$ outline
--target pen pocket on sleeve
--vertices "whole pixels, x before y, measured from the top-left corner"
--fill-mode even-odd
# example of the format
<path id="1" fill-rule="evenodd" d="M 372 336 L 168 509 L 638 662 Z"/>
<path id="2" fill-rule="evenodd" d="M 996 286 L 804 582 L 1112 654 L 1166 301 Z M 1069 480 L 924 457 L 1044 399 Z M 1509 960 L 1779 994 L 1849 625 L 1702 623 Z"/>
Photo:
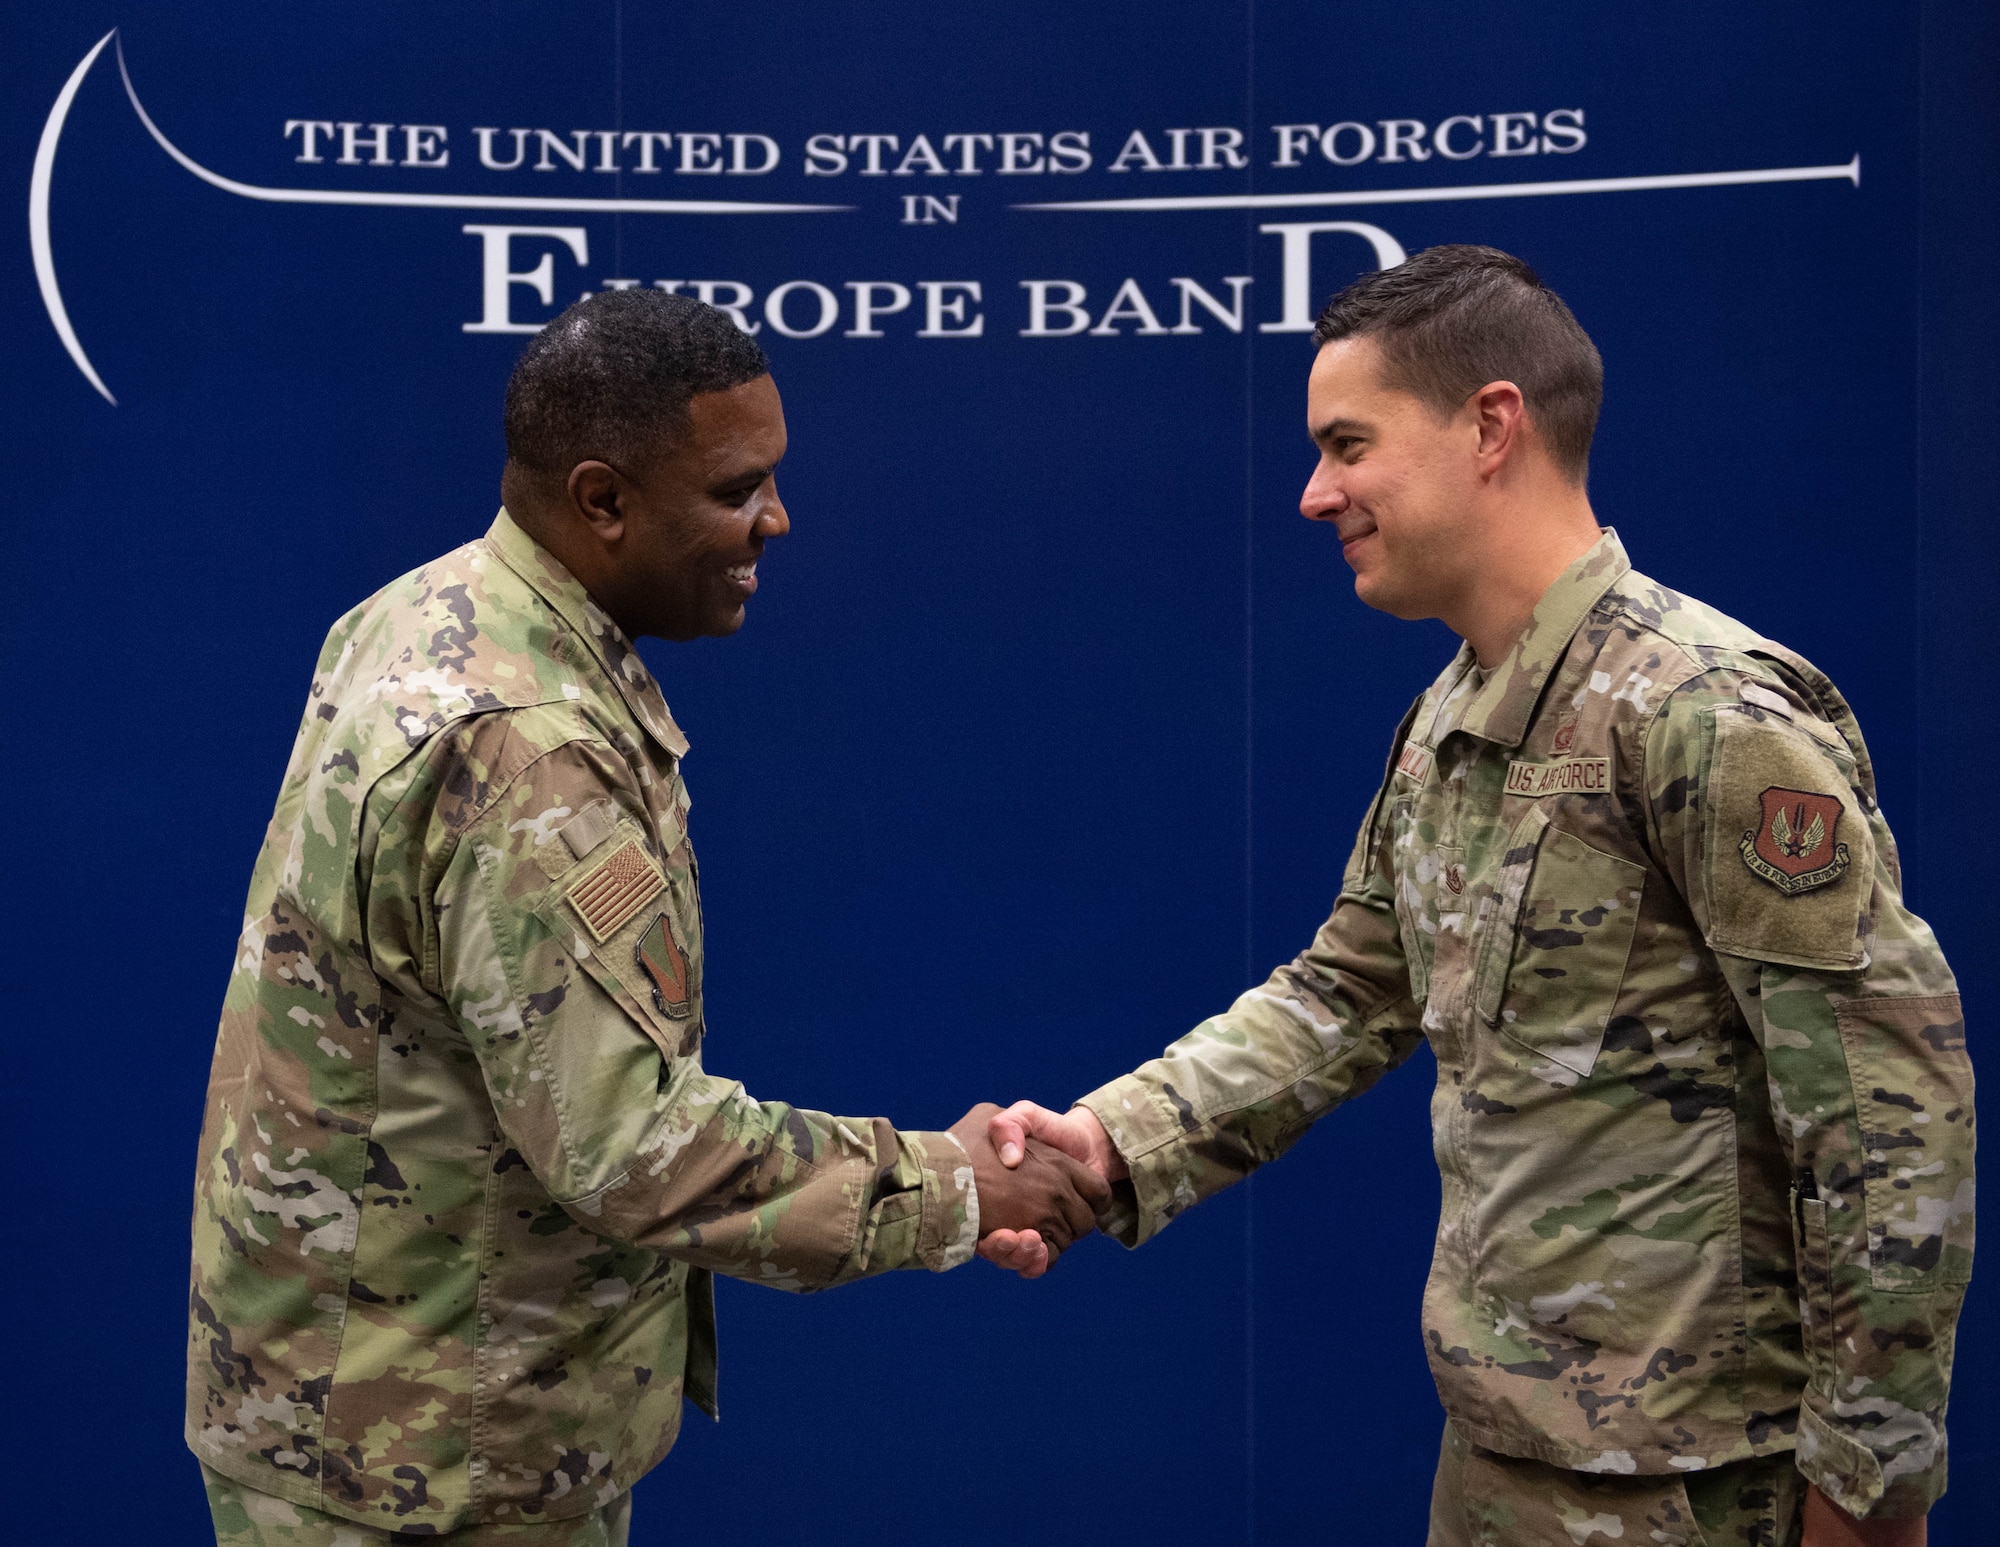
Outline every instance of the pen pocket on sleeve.
<path id="1" fill-rule="evenodd" d="M 1790 1193 L 1802 1339 L 1810 1369 L 1818 1376 L 1826 1360 L 1832 1329 L 1832 1270 L 1826 1202 L 1818 1196 L 1812 1172 L 1801 1170 Z"/>
<path id="2" fill-rule="evenodd" d="M 1958 994 L 1936 996 L 1860 998 L 1839 1002 L 1835 1013 L 1861 1134 L 1863 1191 L 1871 1284 L 1881 1290 L 1925 1291 L 1938 1284 L 1961 1285 L 1969 1281 L 1974 1247 L 1973 1077 Z"/>

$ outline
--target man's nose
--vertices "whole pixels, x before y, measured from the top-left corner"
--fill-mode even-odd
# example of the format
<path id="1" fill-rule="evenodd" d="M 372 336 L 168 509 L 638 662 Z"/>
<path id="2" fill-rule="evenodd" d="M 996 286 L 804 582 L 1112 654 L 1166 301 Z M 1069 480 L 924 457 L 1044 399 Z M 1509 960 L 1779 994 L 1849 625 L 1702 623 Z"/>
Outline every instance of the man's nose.
<path id="1" fill-rule="evenodd" d="M 766 488 L 753 529 L 758 535 L 767 539 L 786 535 L 790 529 L 789 515 L 773 481 Z"/>
<path id="2" fill-rule="evenodd" d="M 1348 508 L 1348 499 L 1335 470 L 1326 459 L 1322 459 L 1310 478 L 1301 496 L 1300 512 L 1308 520 L 1330 521 L 1335 519 Z"/>

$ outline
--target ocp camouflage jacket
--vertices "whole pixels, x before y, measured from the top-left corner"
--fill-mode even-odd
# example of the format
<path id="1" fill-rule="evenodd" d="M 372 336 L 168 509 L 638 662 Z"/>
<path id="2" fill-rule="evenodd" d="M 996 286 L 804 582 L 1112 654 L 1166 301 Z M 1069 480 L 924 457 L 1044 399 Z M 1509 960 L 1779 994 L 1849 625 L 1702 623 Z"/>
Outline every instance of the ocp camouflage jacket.
<path id="1" fill-rule="evenodd" d="M 1973 1252 L 1973 1083 L 1954 980 L 1929 929 L 1902 904 L 1900 866 L 1855 717 L 1829 681 L 1801 658 L 1634 572 L 1609 532 L 1547 592 L 1511 653 L 1484 682 L 1464 649 L 1406 717 L 1330 918 L 1306 952 L 1133 1074 L 1085 1097 L 1132 1168 L 1125 1213 L 1110 1228 L 1130 1245 L 1284 1150 L 1310 1123 L 1430 1041 L 1439 1074 L 1431 1112 L 1443 1207 L 1422 1318 L 1433 1375 L 1453 1423 L 1479 1445 L 1580 1470 L 1664 1474 L 1794 1448 L 1803 1474 L 1853 1513 L 1920 1514 L 1943 1489 L 1951 1342 Z"/>
<path id="2" fill-rule="evenodd" d="M 703 1070 L 702 926 L 680 760 L 687 747 L 641 659 L 579 584 L 502 512 L 488 535 L 394 582 L 341 621 L 329 636 L 254 879 L 216 1045 L 196 1183 L 186 1438 L 205 1463 L 255 1489 L 384 1529 L 416 1534 L 577 1516 L 614 1497 L 663 1457 L 678 1432 L 683 1395 L 713 1412 L 712 1271 L 804 1291 L 907 1265 L 942 1269 L 968 1259 L 978 1230 L 970 1164 L 953 1138 L 761 1102 Z"/>

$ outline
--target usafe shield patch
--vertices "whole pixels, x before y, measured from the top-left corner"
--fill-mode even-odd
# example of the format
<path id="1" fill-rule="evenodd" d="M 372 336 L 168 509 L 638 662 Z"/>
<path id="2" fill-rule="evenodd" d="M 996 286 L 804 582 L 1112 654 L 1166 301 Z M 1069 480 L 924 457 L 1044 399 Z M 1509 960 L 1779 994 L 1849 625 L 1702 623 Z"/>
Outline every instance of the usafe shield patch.
<path id="1" fill-rule="evenodd" d="M 1843 808 L 1837 796 L 1772 786 L 1762 791 L 1759 825 L 1743 833 L 1738 849 L 1750 871 L 1789 897 L 1837 882 L 1852 862 L 1847 844 L 1836 841 Z"/>
<path id="2" fill-rule="evenodd" d="M 1609 787 L 1609 763 L 1607 758 L 1570 758 L 1544 763 L 1510 762 L 1505 790 L 1510 795 L 1538 798 L 1549 795 L 1605 793 Z"/>
<path id="3" fill-rule="evenodd" d="M 662 911 L 642 934 L 634 948 L 636 963 L 649 982 L 655 1006 L 665 1015 L 674 1019 L 684 1019 L 690 1014 L 692 1006 L 689 962 L 676 937 L 668 914 Z"/>
<path id="4" fill-rule="evenodd" d="M 597 940 L 604 941 L 665 887 L 664 878 L 636 841 L 627 841 L 583 876 L 570 890 L 567 897 Z"/>
<path id="5" fill-rule="evenodd" d="M 1429 749 L 1415 742 L 1406 742 L 1396 762 L 1397 770 L 1419 784 L 1423 782 L 1432 765 L 1432 754 Z"/>

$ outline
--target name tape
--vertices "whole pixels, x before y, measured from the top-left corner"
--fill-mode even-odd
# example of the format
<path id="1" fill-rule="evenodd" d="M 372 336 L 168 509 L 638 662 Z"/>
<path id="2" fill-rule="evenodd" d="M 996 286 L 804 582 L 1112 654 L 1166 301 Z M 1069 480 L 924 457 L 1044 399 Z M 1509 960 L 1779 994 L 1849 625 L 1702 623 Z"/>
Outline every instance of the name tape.
<path id="1" fill-rule="evenodd" d="M 1511 762 L 1505 787 L 1508 794 L 1533 798 L 1559 794 L 1595 794 L 1609 790 L 1609 760 L 1605 758 L 1574 758 L 1545 763 Z"/>
<path id="2" fill-rule="evenodd" d="M 1406 742 L 1397 760 L 1397 771 L 1422 784 L 1432 765 L 1432 753 L 1428 748 L 1413 742 Z"/>

